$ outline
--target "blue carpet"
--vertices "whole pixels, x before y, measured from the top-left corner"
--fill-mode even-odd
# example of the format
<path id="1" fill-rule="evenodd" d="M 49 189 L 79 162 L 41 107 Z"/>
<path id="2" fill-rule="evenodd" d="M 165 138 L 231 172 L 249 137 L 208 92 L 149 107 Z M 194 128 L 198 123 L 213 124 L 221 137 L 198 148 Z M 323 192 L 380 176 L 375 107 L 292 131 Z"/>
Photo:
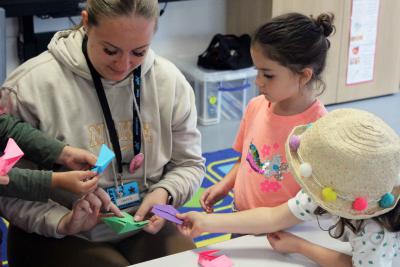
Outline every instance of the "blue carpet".
<path id="1" fill-rule="evenodd" d="M 8 222 L 6 221 L 2 218 L 0 218 L 0 227 L 2 239 L 1 242 L 1 259 L 3 266 L 8 266 L 7 255 L 7 236 Z"/>
<path id="2" fill-rule="evenodd" d="M 204 190 L 220 181 L 232 167 L 238 159 L 239 154 L 232 149 L 227 149 L 203 154 L 206 160 L 206 174 L 203 180 L 201 187 L 192 198 L 192 199 L 179 209 L 180 212 L 197 211 L 203 211 L 200 205 L 199 199 Z M 200 247 L 230 239 L 230 234 L 220 233 L 206 233 L 194 239 L 197 247 Z M 214 206 L 214 212 L 219 213 L 225 213 L 232 212 L 232 205 L 233 197 L 232 192 Z"/>

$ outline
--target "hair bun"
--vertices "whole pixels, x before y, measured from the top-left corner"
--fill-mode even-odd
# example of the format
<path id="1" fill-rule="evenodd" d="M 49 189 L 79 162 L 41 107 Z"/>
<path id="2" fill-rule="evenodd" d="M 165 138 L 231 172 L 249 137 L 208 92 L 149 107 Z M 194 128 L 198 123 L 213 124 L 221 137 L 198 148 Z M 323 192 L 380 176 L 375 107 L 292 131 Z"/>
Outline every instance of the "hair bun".
<path id="1" fill-rule="evenodd" d="M 321 13 L 317 18 L 315 22 L 321 29 L 325 37 L 326 37 L 330 36 L 335 29 L 335 26 L 333 25 L 334 15 L 331 13 Z"/>

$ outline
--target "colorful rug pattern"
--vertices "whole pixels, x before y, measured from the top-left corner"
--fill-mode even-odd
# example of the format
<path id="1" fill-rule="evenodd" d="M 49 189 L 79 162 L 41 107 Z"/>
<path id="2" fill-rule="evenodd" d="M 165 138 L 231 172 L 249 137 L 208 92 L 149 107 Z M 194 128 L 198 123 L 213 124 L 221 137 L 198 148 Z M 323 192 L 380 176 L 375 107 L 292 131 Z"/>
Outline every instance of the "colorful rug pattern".
<path id="1" fill-rule="evenodd" d="M 7 254 L 7 235 L 8 223 L 5 219 L 0 217 L 0 229 L 1 231 L 0 236 L 2 236 L 1 245 L 0 247 L 1 251 L 1 260 L 4 267 L 8 267 Z"/>
<path id="2" fill-rule="evenodd" d="M 193 211 L 203 211 L 200 205 L 199 199 L 205 189 L 219 182 L 232 167 L 238 159 L 239 154 L 231 149 L 224 150 L 203 154 L 206 160 L 206 174 L 203 180 L 201 187 L 192 198 L 192 199 L 179 209 L 182 212 Z M 194 239 L 197 247 L 200 247 L 223 241 L 230 239 L 231 235 L 223 233 L 214 234 L 206 233 Z M 233 193 L 231 193 L 215 205 L 214 212 L 219 213 L 227 213 L 232 212 Z"/>

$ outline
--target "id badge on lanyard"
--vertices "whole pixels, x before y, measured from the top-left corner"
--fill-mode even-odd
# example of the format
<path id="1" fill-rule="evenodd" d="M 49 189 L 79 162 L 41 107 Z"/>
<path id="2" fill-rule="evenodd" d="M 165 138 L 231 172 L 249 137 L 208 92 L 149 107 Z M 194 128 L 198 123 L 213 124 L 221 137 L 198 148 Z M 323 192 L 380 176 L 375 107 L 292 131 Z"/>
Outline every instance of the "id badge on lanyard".
<path id="1" fill-rule="evenodd" d="M 114 177 L 115 186 L 106 188 L 106 191 L 109 195 L 112 201 L 121 209 L 139 205 L 141 201 L 138 183 L 134 181 L 124 184 L 123 181 L 123 171 L 122 154 L 116 129 L 114 122 L 101 79 L 99 74 L 95 69 L 89 59 L 87 52 L 87 37 L 86 35 L 82 43 L 82 50 L 85 56 L 94 84 L 99 101 L 106 121 L 107 128 L 116 157 L 116 161 L 118 170 L 116 171 L 118 177 Z M 135 107 L 140 108 L 140 98 L 141 76 L 141 66 L 138 66 L 133 72 L 133 103 L 132 107 L 133 117 L 132 127 L 133 135 L 133 147 L 134 157 L 128 169 L 132 169 L 132 163 L 140 153 L 141 147 L 141 127 L 138 112 Z"/>
<path id="2" fill-rule="evenodd" d="M 113 203 L 119 207 L 117 208 L 123 209 L 140 205 L 141 201 L 138 183 L 134 181 L 124 184 L 118 185 L 118 189 L 114 186 L 113 186 L 106 188 L 106 191 L 109 195 Z"/>

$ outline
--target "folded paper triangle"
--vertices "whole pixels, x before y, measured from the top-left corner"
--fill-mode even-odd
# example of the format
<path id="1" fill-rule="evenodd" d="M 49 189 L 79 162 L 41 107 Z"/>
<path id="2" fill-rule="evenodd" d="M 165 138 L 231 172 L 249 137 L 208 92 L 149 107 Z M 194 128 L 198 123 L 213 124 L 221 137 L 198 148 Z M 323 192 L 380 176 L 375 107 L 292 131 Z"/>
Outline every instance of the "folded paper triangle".
<path id="1" fill-rule="evenodd" d="M 154 205 L 151 211 L 156 215 L 177 224 L 182 224 L 183 222 L 183 221 L 177 218 L 175 214 L 180 213 L 171 205 L 164 205 L 158 204 L 160 205 Z"/>
<path id="2" fill-rule="evenodd" d="M 121 213 L 125 216 L 123 217 L 115 217 L 117 216 L 109 217 L 104 217 L 103 216 L 102 221 L 118 234 L 121 234 L 140 229 L 144 227 L 148 224 L 148 220 L 136 222 L 131 215 L 125 212 Z"/>
<path id="3" fill-rule="evenodd" d="M 233 266 L 233 262 L 225 255 L 212 255 L 218 252 L 220 251 L 218 250 L 206 250 L 208 251 L 203 251 L 197 254 L 199 255 L 198 260 L 198 264 L 203 267 L 229 267 Z"/>
<path id="4" fill-rule="evenodd" d="M 96 172 L 99 174 L 103 172 L 114 158 L 115 158 L 115 155 L 104 143 L 101 147 L 99 155 L 96 163 L 94 168 L 91 170 Z"/>
<path id="5" fill-rule="evenodd" d="M 4 155 L 0 157 L 0 175 L 7 175 L 7 174 L 11 169 L 18 161 L 24 154 L 23 152 L 12 138 L 9 138 L 6 147 L 4 151 Z"/>

